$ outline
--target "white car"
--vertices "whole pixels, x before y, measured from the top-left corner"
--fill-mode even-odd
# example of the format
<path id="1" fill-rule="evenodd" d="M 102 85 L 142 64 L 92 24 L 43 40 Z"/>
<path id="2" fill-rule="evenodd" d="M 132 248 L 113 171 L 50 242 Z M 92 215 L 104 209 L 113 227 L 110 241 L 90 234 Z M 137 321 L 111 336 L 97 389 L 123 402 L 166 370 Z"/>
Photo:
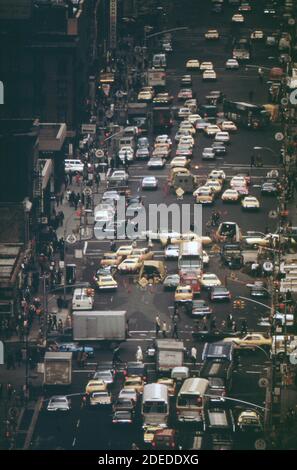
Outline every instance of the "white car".
<path id="1" fill-rule="evenodd" d="M 133 161 L 134 157 L 134 151 L 132 147 L 128 146 L 124 146 L 120 148 L 119 153 L 119 157 L 123 162 L 126 158 L 127 160 L 128 161 Z"/>
<path id="2" fill-rule="evenodd" d="M 180 138 L 183 136 L 192 136 L 191 132 L 187 129 L 181 129 L 183 130 L 178 130 L 176 134 L 175 135 L 175 141 L 178 142 L 179 142 Z"/>
<path id="3" fill-rule="evenodd" d="M 219 39 L 219 34 L 218 30 L 214 29 L 209 29 L 204 35 L 205 39 L 210 39 L 215 40 Z"/>
<path id="4" fill-rule="evenodd" d="M 188 88 L 184 88 L 179 91 L 177 96 L 179 100 L 180 99 L 190 99 L 194 96 L 193 95 L 192 89 Z"/>
<path id="5" fill-rule="evenodd" d="M 133 389 L 129 389 L 123 388 L 122 390 L 121 388 L 118 398 L 121 399 L 129 399 L 133 401 L 135 404 L 137 401 L 137 392 Z"/>
<path id="6" fill-rule="evenodd" d="M 186 68 L 189 69 L 199 69 L 200 65 L 200 64 L 199 60 L 195 59 L 189 59 L 186 63 Z"/>
<path id="7" fill-rule="evenodd" d="M 256 210 L 260 208 L 260 204 L 258 199 L 256 197 L 252 196 L 245 196 L 241 202 L 242 208 L 242 209 L 247 210 Z"/>
<path id="8" fill-rule="evenodd" d="M 208 176 L 208 179 L 214 178 L 215 179 L 222 179 L 220 180 L 225 181 L 226 177 L 226 175 L 224 171 L 223 170 L 219 170 L 215 169 L 211 171 Z"/>
<path id="9" fill-rule="evenodd" d="M 181 84 L 184 85 L 192 85 L 192 79 L 191 75 L 183 75 L 181 78 Z"/>
<path id="10" fill-rule="evenodd" d="M 230 183 L 230 187 L 233 188 L 235 186 L 247 186 L 247 184 L 246 180 L 244 176 L 235 176 L 231 178 Z"/>
<path id="11" fill-rule="evenodd" d="M 187 119 L 191 124 L 195 125 L 198 121 L 202 119 L 202 117 L 198 114 L 190 114 L 187 118 Z"/>
<path id="12" fill-rule="evenodd" d="M 166 162 L 164 158 L 154 157 L 152 159 L 151 157 L 147 164 L 147 167 L 150 169 L 157 169 L 164 168 Z"/>
<path id="13" fill-rule="evenodd" d="M 214 137 L 217 133 L 221 131 L 219 127 L 218 126 L 214 124 L 209 124 L 204 130 L 205 134 L 209 137 Z"/>
<path id="14" fill-rule="evenodd" d="M 172 145 L 172 141 L 170 137 L 166 134 L 161 134 L 163 135 L 158 135 L 155 139 L 155 144 L 168 144 L 170 146 Z"/>
<path id="15" fill-rule="evenodd" d="M 178 167 L 185 167 L 189 166 L 189 160 L 184 156 L 179 156 L 175 157 L 171 160 L 170 165 L 171 168 Z"/>
<path id="16" fill-rule="evenodd" d="M 230 141 L 230 137 L 229 132 L 225 131 L 220 131 L 216 133 L 215 138 L 215 142 L 223 142 L 224 144 L 228 144 Z"/>
<path id="17" fill-rule="evenodd" d="M 143 178 L 142 181 L 141 185 L 142 189 L 157 189 L 158 185 L 158 181 L 156 177 L 154 176 L 147 176 Z"/>
<path id="18" fill-rule="evenodd" d="M 151 91 L 149 91 L 141 90 L 138 94 L 138 98 L 137 96 L 138 101 L 151 101 L 153 99 L 153 95 Z"/>
<path id="19" fill-rule="evenodd" d="M 200 71 L 211 70 L 213 70 L 213 63 L 210 61 L 205 61 L 200 64 Z"/>
<path id="20" fill-rule="evenodd" d="M 102 201 L 118 201 L 120 198 L 120 194 L 115 190 L 108 190 L 110 191 L 105 191 L 102 196 Z"/>
<path id="21" fill-rule="evenodd" d="M 176 157 L 182 156 L 186 156 L 190 158 L 192 157 L 193 153 L 192 145 L 190 144 L 180 144 L 179 142 L 179 144 L 176 151 Z"/>
<path id="22" fill-rule="evenodd" d="M 186 131 L 190 132 L 190 134 L 194 135 L 196 134 L 196 130 L 195 128 L 190 122 L 186 121 L 182 121 L 182 122 L 179 127 L 179 131 L 183 132 Z"/>
<path id="23" fill-rule="evenodd" d="M 229 59 L 226 61 L 225 68 L 228 69 L 232 69 L 236 70 L 239 69 L 239 64 L 237 60 L 235 59 Z"/>
<path id="24" fill-rule="evenodd" d="M 203 274 L 202 275 L 200 281 L 202 288 L 206 289 L 210 289 L 212 287 L 221 286 L 221 282 L 219 278 L 218 278 L 216 274 L 209 273 L 205 273 Z"/>
<path id="25" fill-rule="evenodd" d="M 223 121 L 220 126 L 221 126 L 222 131 L 235 132 L 237 131 L 237 127 L 233 121 Z"/>
<path id="26" fill-rule="evenodd" d="M 109 179 L 112 181 L 116 181 L 114 180 L 120 181 L 125 180 L 123 181 L 128 181 L 129 177 L 129 175 L 123 170 L 115 170 L 112 174 Z"/>
<path id="27" fill-rule="evenodd" d="M 194 138 L 190 135 L 182 135 L 179 140 L 179 146 L 183 145 L 187 145 L 191 147 L 195 146 L 194 145 Z"/>
<path id="28" fill-rule="evenodd" d="M 263 40 L 264 38 L 264 32 L 261 30 L 256 30 L 252 32 L 250 36 L 250 39 L 255 40 Z"/>
<path id="29" fill-rule="evenodd" d="M 191 114 L 191 110 L 187 107 L 183 107 L 179 108 L 177 115 L 180 118 L 186 118 Z"/>
<path id="30" fill-rule="evenodd" d="M 197 111 L 197 100 L 195 99 L 189 99 L 184 102 L 185 107 L 188 107 L 191 111 L 192 113 L 196 113 Z"/>
<path id="31" fill-rule="evenodd" d="M 166 259 L 173 259 L 171 258 L 177 259 L 179 256 L 179 246 L 177 245 L 169 245 L 165 248 L 165 252 L 164 254 Z"/>
<path id="32" fill-rule="evenodd" d="M 216 156 L 214 151 L 212 147 L 208 148 L 207 147 L 203 149 L 202 154 L 202 159 L 205 160 L 213 160 L 217 157 Z"/>
<path id="33" fill-rule="evenodd" d="M 203 72 L 202 79 L 205 80 L 213 80 L 213 81 L 217 79 L 217 76 L 215 71 L 213 70 L 204 70 Z"/>
<path id="34" fill-rule="evenodd" d="M 138 160 L 142 160 L 150 158 L 149 157 L 149 150 L 150 149 L 142 147 L 144 148 L 138 148 L 136 152 L 135 158 Z"/>
<path id="35" fill-rule="evenodd" d="M 66 412 L 70 411 L 71 407 L 71 402 L 67 397 L 67 396 L 58 395 L 50 398 L 47 407 L 47 411 L 51 411 L 49 412 L 56 411 L 61 411 Z"/>
<path id="36" fill-rule="evenodd" d="M 234 14 L 232 17 L 231 21 L 235 23 L 244 23 L 245 19 L 243 15 L 241 14 Z"/>
<path id="37" fill-rule="evenodd" d="M 224 191 L 221 197 L 222 201 L 225 202 L 237 202 L 239 199 L 239 194 L 236 189 L 228 189 Z"/>

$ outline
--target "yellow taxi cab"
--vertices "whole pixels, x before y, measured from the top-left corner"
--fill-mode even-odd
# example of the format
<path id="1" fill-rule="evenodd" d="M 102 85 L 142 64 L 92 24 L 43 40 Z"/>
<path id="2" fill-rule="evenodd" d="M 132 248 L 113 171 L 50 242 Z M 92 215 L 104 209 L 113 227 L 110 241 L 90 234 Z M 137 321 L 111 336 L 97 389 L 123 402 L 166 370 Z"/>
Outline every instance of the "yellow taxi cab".
<path id="1" fill-rule="evenodd" d="M 107 390 L 107 385 L 103 380 L 97 379 L 93 379 L 88 382 L 85 389 L 86 394 L 90 394 L 94 392 L 108 391 Z"/>
<path id="2" fill-rule="evenodd" d="M 117 253 L 112 252 L 108 252 L 103 254 L 103 257 L 100 262 L 100 266 L 104 267 L 111 266 L 117 266 L 122 262 L 123 258 L 122 256 L 117 254 Z"/>
<path id="3" fill-rule="evenodd" d="M 122 273 L 129 272 L 135 272 L 139 271 L 143 263 L 143 261 L 137 256 L 135 256 L 129 255 L 117 268 L 119 272 L 124 272 Z"/>
<path id="4" fill-rule="evenodd" d="M 157 380 L 157 383 L 160 384 L 166 385 L 168 390 L 168 395 L 171 396 L 175 396 L 176 390 L 176 384 L 174 380 L 174 379 L 164 377 Z"/>
<path id="5" fill-rule="evenodd" d="M 148 425 L 144 427 L 144 443 L 149 444 L 151 444 L 154 438 L 156 431 L 163 429 L 163 427 L 156 425 Z"/>
<path id="6" fill-rule="evenodd" d="M 96 283 L 99 290 L 103 290 L 116 289 L 118 288 L 118 284 L 116 280 L 114 279 L 112 275 L 99 275 L 98 280 Z"/>
<path id="7" fill-rule="evenodd" d="M 125 379 L 124 386 L 124 390 L 133 390 L 138 393 L 141 394 L 143 393 L 144 383 L 143 377 L 134 375 L 130 376 L 126 376 Z"/>
<path id="8" fill-rule="evenodd" d="M 175 299 L 174 297 L 175 302 L 189 302 L 193 300 L 193 291 L 191 286 L 189 285 L 180 285 L 176 288 L 175 295 Z"/>
<path id="9" fill-rule="evenodd" d="M 116 254 L 118 256 L 123 256 L 121 257 L 127 256 L 131 254 L 133 250 L 133 248 L 132 244 L 130 245 L 125 245 L 121 246 L 117 249 Z"/>
<path id="10" fill-rule="evenodd" d="M 233 342 L 236 348 L 243 349 L 249 349 L 254 350 L 258 347 L 267 348 L 265 349 L 270 349 L 272 344 L 272 338 L 270 337 L 265 337 L 263 334 L 254 332 L 246 335 L 242 338 L 236 337 L 224 338 L 223 341 L 226 342 Z"/>
<path id="11" fill-rule="evenodd" d="M 202 204 L 212 204 L 214 201 L 214 192 L 211 188 L 207 187 L 201 186 L 194 191 L 193 195 L 196 199 L 196 202 Z"/>

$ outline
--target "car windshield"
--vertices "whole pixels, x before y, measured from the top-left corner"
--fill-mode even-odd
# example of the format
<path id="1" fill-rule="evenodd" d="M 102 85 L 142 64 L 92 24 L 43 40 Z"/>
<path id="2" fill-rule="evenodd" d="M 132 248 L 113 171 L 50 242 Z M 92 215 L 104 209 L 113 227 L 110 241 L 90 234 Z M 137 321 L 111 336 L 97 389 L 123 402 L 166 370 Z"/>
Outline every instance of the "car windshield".
<path id="1" fill-rule="evenodd" d="M 67 398 L 65 397 L 54 397 L 56 398 L 52 398 L 51 401 L 53 403 L 65 403 L 67 402 Z"/>

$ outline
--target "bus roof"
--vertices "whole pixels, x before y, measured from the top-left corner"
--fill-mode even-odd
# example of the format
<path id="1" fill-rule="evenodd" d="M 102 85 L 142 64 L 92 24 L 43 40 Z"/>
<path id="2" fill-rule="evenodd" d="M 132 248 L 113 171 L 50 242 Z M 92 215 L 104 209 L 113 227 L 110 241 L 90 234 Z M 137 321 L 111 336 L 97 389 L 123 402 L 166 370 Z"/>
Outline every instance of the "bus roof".
<path id="1" fill-rule="evenodd" d="M 180 245 L 180 252 L 181 256 L 185 256 L 196 255 L 202 254 L 202 242 L 198 240 L 194 240 L 196 241 L 182 241 Z"/>
<path id="2" fill-rule="evenodd" d="M 159 401 L 161 400 L 167 403 L 168 401 L 168 388 L 167 386 L 163 384 L 152 383 L 144 386 L 143 393 L 143 399 L 142 397 L 143 402 L 148 401 Z"/>
<path id="3" fill-rule="evenodd" d="M 209 383 L 209 381 L 203 378 L 190 378 L 185 380 L 180 390 L 179 395 L 187 394 L 188 395 L 192 395 L 190 394 L 197 395 L 201 395 L 205 393 L 208 387 Z"/>

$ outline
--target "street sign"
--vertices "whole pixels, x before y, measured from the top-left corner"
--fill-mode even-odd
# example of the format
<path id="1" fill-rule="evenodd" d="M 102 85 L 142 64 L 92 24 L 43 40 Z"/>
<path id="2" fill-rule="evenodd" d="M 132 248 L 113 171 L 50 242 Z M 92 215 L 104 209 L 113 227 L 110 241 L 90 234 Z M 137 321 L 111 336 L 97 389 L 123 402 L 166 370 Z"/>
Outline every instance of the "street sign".
<path id="1" fill-rule="evenodd" d="M 84 134 L 96 134 L 96 124 L 82 124 L 81 129 L 81 133 Z"/>
<path id="2" fill-rule="evenodd" d="M 98 149 L 97 151 L 96 149 L 95 155 L 97 158 L 101 158 L 104 157 L 104 151 L 100 149 Z"/>
<path id="3" fill-rule="evenodd" d="M 70 244 L 75 244 L 77 240 L 76 236 L 72 234 L 68 235 L 66 238 L 66 242 Z"/>
<path id="4" fill-rule="evenodd" d="M 284 134 L 280 132 L 277 132 L 275 135 L 275 140 L 280 141 L 282 141 L 284 138 Z"/>
<path id="5" fill-rule="evenodd" d="M 268 218 L 275 219 L 279 216 L 278 215 L 277 212 L 273 210 L 271 210 L 268 215 L 270 217 Z"/>
<path id="6" fill-rule="evenodd" d="M 261 388 L 267 388 L 267 387 L 269 383 L 268 379 L 264 377 L 260 378 L 258 382 L 258 386 Z"/>
<path id="7" fill-rule="evenodd" d="M 266 441 L 263 439 L 257 439 L 255 442 L 255 449 L 258 450 L 266 450 Z"/>

